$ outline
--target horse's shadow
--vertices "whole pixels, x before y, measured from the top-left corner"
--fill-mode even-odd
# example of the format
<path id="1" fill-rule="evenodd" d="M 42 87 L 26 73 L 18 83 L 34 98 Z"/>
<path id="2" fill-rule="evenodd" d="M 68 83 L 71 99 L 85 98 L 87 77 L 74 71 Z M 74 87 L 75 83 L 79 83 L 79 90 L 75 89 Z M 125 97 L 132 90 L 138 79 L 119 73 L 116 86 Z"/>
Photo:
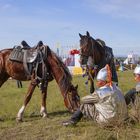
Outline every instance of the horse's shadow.
<path id="1" fill-rule="evenodd" d="M 48 113 L 48 114 L 47 118 L 50 119 L 52 119 L 56 117 L 61 117 L 61 116 L 65 117 L 71 114 L 68 110 L 62 110 L 60 111 L 52 112 Z M 34 112 L 30 113 L 30 114 L 26 116 L 25 114 L 24 118 L 26 118 L 22 121 L 24 122 L 27 122 L 36 120 L 40 120 L 41 119 L 41 115 L 40 114 L 36 112 Z M 5 118 L 7 119 L 1 118 L 0 117 L 0 122 L 5 122 L 7 120 L 13 120 L 11 121 L 16 120 L 16 119 L 17 118 L 13 117 L 9 119 Z"/>
<path id="2" fill-rule="evenodd" d="M 61 115 L 68 116 L 66 115 L 70 114 L 70 112 L 66 110 L 62 110 L 60 111 L 48 113 L 48 116 L 52 117 L 57 116 L 63 116 Z"/>
<path id="3" fill-rule="evenodd" d="M 47 115 L 46 119 L 52 119 L 56 117 L 61 117 L 61 116 L 65 117 L 71 114 L 68 110 L 60 110 L 62 111 L 51 112 L 47 114 L 48 116 Z M 32 112 L 29 116 L 25 116 L 25 118 L 24 122 L 33 121 L 33 120 L 37 120 L 41 119 L 41 115 L 38 113 L 36 113 Z M 32 120 L 32 118 L 33 118 L 33 119 Z M 45 118 L 44 118 L 44 119 L 45 119 Z"/>

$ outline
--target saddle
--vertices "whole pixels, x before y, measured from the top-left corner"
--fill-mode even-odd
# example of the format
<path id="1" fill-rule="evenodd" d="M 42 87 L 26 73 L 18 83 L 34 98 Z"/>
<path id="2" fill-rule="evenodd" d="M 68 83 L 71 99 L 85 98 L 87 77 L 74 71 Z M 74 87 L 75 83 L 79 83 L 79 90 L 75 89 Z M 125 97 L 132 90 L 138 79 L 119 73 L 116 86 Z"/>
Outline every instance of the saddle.
<path id="1" fill-rule="evenodd" d="M 10 60 L 12 61 L 16 61 L 22 63 L 24 62 L 24 60 L 28 63 L 32 63 L 36 60 L 38 52 L 37 53 L 37 49 L 32 49 L 34 48 L 30 49 L 25 49 L 20 46 L 15 46 L 9 57 Z"/>
<path id="2" fill-rule="evenodd" d="M 9 56 L 9 60 L 14 61 L 19 63 L 23 63 L 24 68 L 28 76 L 32 76 L 31 75 L 34 69 L 35 72 L 36 78 L 37 79 L 40 81 L 51 81 L 53 78 L 51 73 L 49 69 L 49 66 L 46 66 L 45 62 L 44 61 L 45 57 L 46 59 L 47 52 L 46 54 L 47 50 L 47 47 L 43 45 L 43 46 L 38 45 L 34 47 L 33 48 L 29 47 L 28 48 L 23 46 L 14 46 L 13 50 Z M 40 71 L 39 67 L 41 67 L 41 71 L 43 72 L 38 72 Z M 43 66 L 40 66 L 41 65 Z"/>
<path id="3" fill-rule="evenodd" d="M 106 44 L 103 40 L 99 39 L 96 39 L 96 40 L 102 47 L 106 46 Z"/>
<path id="4" fill-rule="evenodd" d="M 16 61 L 22 63 L 25 61 L 28 63 L 32 63 L 36 60 L 38 52 L 38 50 L 34 48 L 26 49 L 25 49 L 20 46 L 15 46 L 9 57 L 10 60 L 12 61 Z"/>
<path id="5" fill-rule="evenodd" d="M 33 63 L 36 59 L 39 51 L 39 47 L 40 49 L 42 45 L 43 47 L 43 42 L 41 41 L 38 42 L 37 46 L 36 46 L 32 48 L 28 45 L 26 41 L 22 40 L 24 41 L 22 41 L 20 46 L 14 46 L 13 50 L 9 57 L 10 59 L 10 60 L 19 62 L 23 62 L 26 61 L 26 63 Z"/>

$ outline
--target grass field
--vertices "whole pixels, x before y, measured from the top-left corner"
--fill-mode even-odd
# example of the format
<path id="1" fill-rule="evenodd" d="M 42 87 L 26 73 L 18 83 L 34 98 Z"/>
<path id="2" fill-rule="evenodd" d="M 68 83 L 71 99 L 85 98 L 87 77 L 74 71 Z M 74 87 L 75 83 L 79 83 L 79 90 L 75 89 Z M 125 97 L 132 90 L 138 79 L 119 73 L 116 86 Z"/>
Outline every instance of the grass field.
<path id="1" fill-rule="evenodd" d="M 24 121 L 21 123 L 16 123 L 15 119 L 17 113 L 19 109 L 22 105 L 25 94 L 28 86 L 28 82 L 23 82 L 23 89 L 18 89 L 16 85 L 16 81 L 12 80 L 8 80 L 0 89 L 0 140 L 32 140 L 30 139 L 37 140 L 117 140 L 115 139 L 132 140 L 136 139 L 140 140 L 140 124 L 134 125 L 128 125 L 120 127 L 116 127 L 109 129 L 102 128 L 93 122 L 92 121 L 82 120 L 74 127 L 65 127 L 61 125 L 62 121 L 67 120 L 71 115 L 67 110 L 64 105 L 63 99 L 60 93 L 59 89 L 57 85 L 54 81 L 49 84 L 47 103 L 48 118 L 42 119 L 39 114 L 40 109 L 41 97 L 39 89 L 37 88 L 34 93 L 30 103 L 25 111 L 24 117 Z M 136 85 L 133 79 L 133 75 L 132 71 L 127 71 L 118 73 L 119 79 L 119 85 L 123 92 L 124 93 Z M 88 87 L 86 87 L 84 83 L 87 80 L 79 76 L 75 76 L 72 83 L 80 85 L 78 89 L 80 96 L 88 95 Z"/>

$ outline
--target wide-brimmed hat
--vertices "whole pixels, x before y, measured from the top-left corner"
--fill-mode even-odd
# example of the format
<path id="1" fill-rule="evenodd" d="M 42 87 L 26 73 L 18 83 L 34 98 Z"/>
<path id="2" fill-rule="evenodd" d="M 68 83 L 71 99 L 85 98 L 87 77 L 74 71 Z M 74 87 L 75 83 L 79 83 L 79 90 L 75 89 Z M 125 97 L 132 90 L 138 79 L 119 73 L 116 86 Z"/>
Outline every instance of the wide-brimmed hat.
<path id="1" fill-rule="evenodd" d="M 109 65 L 108 64 L 98 72 L 97 77 L 97 81 L 102 80 L 103 81 L 107 81 L 108 84 L 109 82 L 111 86 L 112 84 L 112 75 Z"/>

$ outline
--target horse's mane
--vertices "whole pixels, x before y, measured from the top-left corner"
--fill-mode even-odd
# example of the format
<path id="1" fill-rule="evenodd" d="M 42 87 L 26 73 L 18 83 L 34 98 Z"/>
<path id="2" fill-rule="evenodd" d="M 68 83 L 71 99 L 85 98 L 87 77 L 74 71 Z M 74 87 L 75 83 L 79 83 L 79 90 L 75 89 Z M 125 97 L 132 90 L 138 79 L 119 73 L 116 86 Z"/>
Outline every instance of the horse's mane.
<path id="1" fill-rule="evenodd" d="M 95 40 L 96 45 L 94 45 L 98 47 L 97 48 L 103 57 L 105 54 L 105 50 L 104 46 L 100 46 L 102 45 L 100 44 Z"/>
<path id="2" fill-rule="evenodd" d="M 55 62 L 59 65 L 57 66 L 60 67 L 62 71 L 63 74 L 61 80 L 60 78 L 60 82 L 59 85 L 60 83 L 60 88 L 65 91 L 65 93 L 68 91 L 69 87 L 71 84 L 72 79 L 72 75 L 71 75 L 69 70 L 65 65 L 62 60 L 59 56 L 58 57 L 56 53 L 55 53 L 51 50 L 50 49 L 51 53 L 53 59 L 54 57 Z"/>
<path id="3" fill-rule="evenodd" d="M 11 50 L 14 50 L 12 48 L 9 48 L 1 50 L 0 49 L 0 53 Z"/>
<path id="4" fill-rule="evenodd" d="M 90 37 L 92 42 L 94 42 L 96 44 L 93 46 L 95 51 L 94 52 L 94 53 L 95 56 L 97 54 L 95 52 L 97 52 L 97 50 L 100 54 L 100 57 L 101 55 L 103 59 L 105 55 L 105 49 L 103 45 L 102 47 L 100 43 L 97 43 L 99 42 L 94 39 L 95 38 Z"/>

